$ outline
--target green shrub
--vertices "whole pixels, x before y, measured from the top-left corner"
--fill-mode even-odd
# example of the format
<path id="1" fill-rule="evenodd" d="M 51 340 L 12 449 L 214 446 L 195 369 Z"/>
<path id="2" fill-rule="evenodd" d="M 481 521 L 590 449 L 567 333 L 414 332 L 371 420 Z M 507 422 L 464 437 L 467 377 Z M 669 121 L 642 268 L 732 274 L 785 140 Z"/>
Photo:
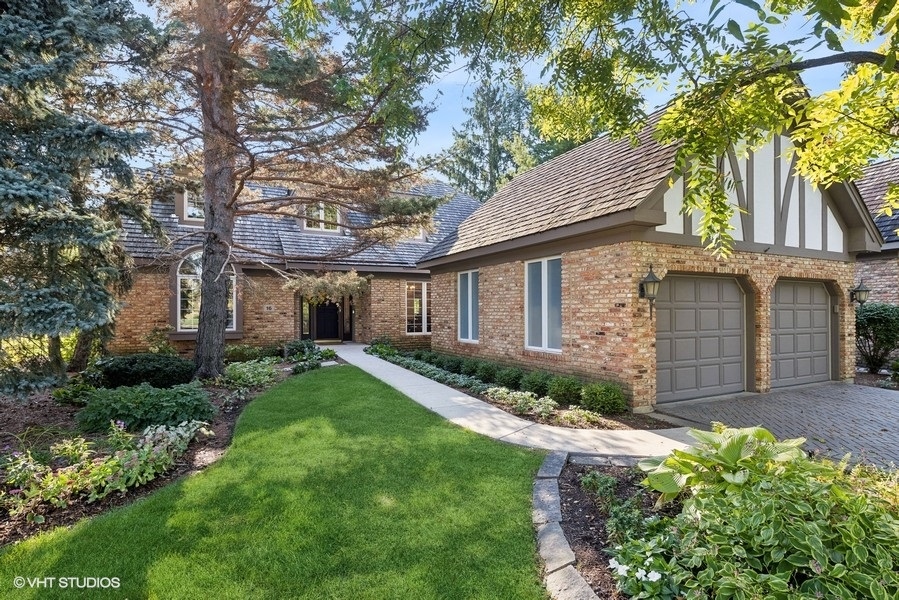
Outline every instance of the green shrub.
<path id="1" fill-rule="evenodd" d="M 533 393 L 539 397 L 547 395 L 550 380 L 554 377 L 552 374 L 542 371 L 533 371 L 524 375 L 520 382 L 519 387 L 520 391 L 525 391 Z"/>
<path id="2" fill-rule="evenodd" d="M 870 302 L 856 308 L 856 345 L 863 362 L 870 373 L 878 373 L 887 361 L 890 354 L 899 347 L 899 306 L 891 304 Z"/>
<path id="3" fill-rule="evenodd" d="M 206 421 L 214 415 L 215 410 L 209 399 L 208 393 L 200 387 L 198 381 L 188 384 L 177 385 L 170 388 L 155 388 L 145 383 L 138 386 L 95 390 L 88 398 L 86 406 L 75 417 L 81 429 L 88 432 L 101 432 L 107 430 L 111 421 L 122 421 L 129 431 L 140 431 L 151 425 L 164 425 L 175 426 L 186 421 Z"/>
<path id="4" fill-rule="evenodd" d="M 524 376 L 524 372 L 522 369 L 515 367 L 500 368 L 496 373 L 495 381 L 498 385 L 512 389 L 519 389 L 521 380 Z"/>
<path id="5" fill-rule="evenodd" d="M 425 357 L 429 354 L 429 351 L 422 349 L 417 349 L 412 352 L 412 358 L 421 361 L 425 361 Z"/>
<path id="6" fill-rule="evenodd" d="M 231 363 L 244 362 L 256 360 L 261 357 L 261 348 L 252 346 L 245 344 L 234 344 L 232 345 L 226 345 L 224 356 L 226 362 Z"/>
<path id="7" fill-rule="evenodd" d="M 549 382 L 547 390 L 547 395 L 554 399 L 558 403 L 562 405 L 571 405 L 580 404 L 582 384 L 578 379 L 566 376 L 558 376 L 552 378 Z"/>
<path id="8" fill-rule="evenodd" d="M 157 388 L 165 388 L 187 383 L 193 378 L 195 368 L 192 362 L 180 357 L 162 354 L 144 353 L 131 355 L 107 357 L 97 360 L 92 367 L 99 372 L 103 387 L 114 388 L 125 386 L 134 386 L 145 383 Z"/>
<path id="9" fill-rule="evenodd" d="M 679 515 L 649 525 L 645 537 L 628 540 L 615 550 L 615 564 L 628 566 L 632 569 L 619 569 L 619 588 L 630 596 L 719 598 L 736 597 L 733 590 L 753 590 L 743 597 L 774 598 L 899 598 L 899 579 L 895 567 L 899 562 L 899 549 L 896 519 L 876 496 L 854 492 L 842 484 L 844 465 L 831 465 L 802 458 L 793 461 L 776 463 L 770 468 L 751 469 L 729 488 L 719 492 L 708 486 L 697 488 Z M 632 571 L 638 567 L 653 575 L 654 589 Z M 667 587 L 672 595 L 658 593 Z"/>
<path id="10" fill-rule="evenodd" d="M 467 376 L 476 376 L 480 363 L 478 359 L 467 358 L 462 360 L 462 364 L 460 368 L 460 373 Z"/>
<path id="11" fill-rule="evenodd" d="M 644 519 L 640 503 L 640 496 L 638 495 L 623 502 L 611 502 L 608 511 L 608 517 L 605 523 L 607 543 L 612 546 L 621 544 L 631 539 L 642 536 L 644 532 Z"/>
<path id="12" fill-rule="evenodd" d="M 317 358 L 323 361 L 334 360 L 337 358 L 337 354 L 335 350 L 331 348 L 324 348 L 317 351 Z"/>
<path id="13" fill-rule="evenodd" d="M 287 356 L 305 355 L 314 352 L 316 348 L 313 340 L 309 339 L 302 339 L 298 340 L 294 340 L 284 343 L 284 350 Z"/>
<path id="14" fill-rule="evenodd" d="M 258 388 L 267 386 L 274 382 L 277 376 L 277 372 L 273 364 L 271 359 L 260 359 L 260 360 L 228 364 L 223 375 L 223 382 L 225 386 L 233 389 L 242 388 Z"/>
<path id="15" fill-rule="evenodd" d="M 595 497 L 599 508 L 606 514 L 609 508 L 615 500 L 615 491 L 617 484 L 617 478 L 604 474 L 598 471 L 592 470 L 580 477 L 581 486 L 586 490 L 591 492 Z"/>
<path id="16" fill-rule="evenodd" d="M 463 360 L 462 358 L 454 356 L 444 356 L 439 366 L 444 369 L 452 373 L 456 373 L 457 374 L 461 373 L 461 367 Z"/>
<path id="17" fill-rule="evenodd" d="M 606 415 L 619 414 L 627 411 L 627 400 L 621 387 L 617 384 L 609 382 L 601 382 L 585 385 L 581 391 L 581 402 L 583 406 L 589 410 Z"/>
<path id="18" fill-rule="evenodd" d="M 92 385 L 80 378 L 74 379 L 64 386 L 51 391 L 51 395 L 57 403 L 66 405 L 77 406 L 86 406 L 88 396 L 97 389 Z"/>
<path id="19" fill-rule="evenodd" d="M 304 373 L 308 371 L 317 369 L 321 367 L 321 362 L 314 359 L 309 360 L 301 361 L 296 364 L 292 367 L 292 374 L 296 375 Z"/>
<path id="20" fill-rule="evenodd" d="M 498 369 L 497 365 L 489 361 L 481 361 L 477 368 L 476 377 L 483 382 L 488 384 L 496 382 L 496 374 Z"/>

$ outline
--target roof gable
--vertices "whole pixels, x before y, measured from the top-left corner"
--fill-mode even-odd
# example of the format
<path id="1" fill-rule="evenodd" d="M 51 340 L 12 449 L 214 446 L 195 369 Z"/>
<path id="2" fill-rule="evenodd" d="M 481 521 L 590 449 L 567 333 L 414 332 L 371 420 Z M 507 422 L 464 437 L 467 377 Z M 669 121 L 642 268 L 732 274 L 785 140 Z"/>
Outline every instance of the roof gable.
<path id="1" fill-rule="evenodd" d="M 895 212 L 891 215 L 879 214 L 889 183 L 899 183 L 899 157 L 873 164 L 865 168 L 862 179 L 854 182 L 887 245 L 895 244 L 899 246 L 899 236 L 895 233 L 899 226 L 899 212 Z"/>
<path id="2" fill-rule="evenodd" d="M 421 260 L 428 261 L 587 221 L 637 207 L 672 172 L 677 145 L 662 146 L 652 138 L 655 125 L 653 121 L 638 134 L 636 146 L 628 139 L 612 140 L 608 135 L 599 137 L 542 164 L 514 178 L 461 224 L 456 234 L 445 237 Z"/>

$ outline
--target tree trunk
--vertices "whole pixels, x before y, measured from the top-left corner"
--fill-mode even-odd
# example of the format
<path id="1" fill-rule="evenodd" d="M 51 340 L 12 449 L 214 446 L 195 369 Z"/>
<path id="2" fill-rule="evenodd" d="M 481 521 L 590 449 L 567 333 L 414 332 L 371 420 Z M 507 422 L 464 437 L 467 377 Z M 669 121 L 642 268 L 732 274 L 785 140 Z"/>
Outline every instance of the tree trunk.
<path id="1" fill-rule="evenodd" d="M 48 353 L 49 363 L 48 368 L 50 374 L 64 379 L 66 372 L 66 366 L 62 356 L 62 345 L 60 336 L 50 336 L 48 344 Z"/>
<path id="2" fill-rule="evenodd" d="M 203 182 L 204 187 L 205 233 L 202 264 L 201 287 L 201 301 L 195 359 L 197 378 L 213 378 L 223 373 L 225 333 L 228 319 L 228 288 L 231 271 L 226 269 L 232 243 L 235 212 L 231 202 L 236 187 L 235 180 L 237 125 L 234 94 L 237 63 L 230 47 L 228 4 L 220 0 L 200 0 L 197 5 L 198 22 L 203 43 L 198 48 L 197 81 L 203 120 L 204 139 L 203 160 L 204 165 Z"/>
<path id="3" fill-rule="evenodd" d="M 83 371 L 87 368 L 94 343 L 97 338 L 97 331 L 93 329 L 91 330 L 81 330 L 78 332 L 72 358 L 69 364 L 69 369 L 73 371 Z"/>

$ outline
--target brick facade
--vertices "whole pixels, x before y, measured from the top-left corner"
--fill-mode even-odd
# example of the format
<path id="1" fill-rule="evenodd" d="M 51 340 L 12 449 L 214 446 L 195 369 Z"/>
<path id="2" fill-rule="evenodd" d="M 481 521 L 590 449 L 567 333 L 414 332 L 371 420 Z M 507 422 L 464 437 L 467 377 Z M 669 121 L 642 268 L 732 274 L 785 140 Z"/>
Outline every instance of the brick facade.
<path id="1" fill-rule="evenodd" d="M 651 262 L 660 278 L 669 273 L 736 276 L 748 290 L 746 310 L 754 313 L 754 332 L 747 331 L 748 362 L 753 372 L 747 373 L 747 388 L 761 393 L 770 389 L 770 295 L 778 278 L 803 279 L 825 282 L 839 309 L 839 320 L 836 349 L 839 357 L 839 378 L 848 379 L 854 375 L 854 310 L 848 301 L 848 290 L 854 286 L 854 263 L 734 251 L 729 260 L 715 261 L 702 248 L 631 241 L 562 253 L 562 353 L 533 352 L 524 348 L 524 263 L 520 261 L 481 266 L 479 278 L 479 344 L 459 342 L 457 334 L 456 272 L 432 272 L 434 304 L 433 349 L 460 355 L 484 357 L 509 364 L 619 382 L 627 389 L 634 411 L 645 412 L 652 410 L 656 389 L 655 322 L 649 318 L 649 303 L 637 297 L 638 284 Z"/>
<path id="2" fill-rule="evenodd" d="M 406 283 L 414 281 L 429 281 L 422 278 L 404 278 L 376 275 L 371 281 L 370 289 L 366 295 L 366 299 L 358 310 L 356 317 L 357 334 L 354 340 L 368 344 L 373 338 L 387 338 L 396 347 L 409 349 L 414 348 L 430 348 L 432 335 L 422 334 L 407 334 L 406 329 Z M 433 289 L 430 297 L 435 298 Z"/>
<path id="3" fill-rule="evenodd" d="M 237 334 L 228 334 L 228 342 L 258 346 L 274 345 L 300 337 L 299 324 L 301 320 L 299 303 L 294 293 L 284 289 L 284 278 L 262 271 L 244 270 L 238 277 L 238 308 L 241 312 L 242 328 Z M 122 300 L 123 305 L 117 316 L 115 336 L 108 347 L 113 354 L 121 354 L 144 351 L 148 348 L 147 336 L 155 329 L 174 328 L 175 318 L 170 312 L 175 289 L 174 277 L 168 267 L 138 268 L 133 275 L 134 285 Z M 344 321 L 344 329 L 349 332 L 351 318 L 354 341 L 369 343 L 373 337 L 388 337 L 397 347 L 412 348 L 429 348 L 431 335 L 407 335 L 405 331 L 406 315 L 406 278 L 376 275 L 373 279 L 370 290 L 355 300 L 351 315 L 345 308 L 341 317 Z M 171 333 L 171 341 L 181 354 L 191 355 L 195 344 L 192 340 L 179 339 L 190 336 Z"/>
<path id="4" fill-rule="evenodd" d="M 863 280 L 865 284 L 871 291 L 868 301 L 899 304 L 899 258 L 894 251 L 875 255 L 861 256 L 856 264 L 856 274 L 858 280 Z"/>

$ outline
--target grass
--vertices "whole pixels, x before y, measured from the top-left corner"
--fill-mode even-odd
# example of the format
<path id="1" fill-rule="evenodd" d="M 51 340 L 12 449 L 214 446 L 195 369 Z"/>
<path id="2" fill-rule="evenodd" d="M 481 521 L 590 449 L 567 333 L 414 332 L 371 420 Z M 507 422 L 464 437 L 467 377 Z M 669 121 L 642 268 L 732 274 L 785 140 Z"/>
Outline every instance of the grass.
<path id="1" fill-rule="evenodd" d="M 455 427 L 354 367 L 341 365 L 295 377 L 265 393 L 247 407 L 236 427 L 233 445 L 221 461 L 200 474 L 175 483 L 126 508 L 30 539 L 0 554 L 0 596 L 7 598 L 201 598 L 308 598 L 313 599 L 544 598 L 530 517 L 532 481 L 543 455 L 499 443 Z M 12 588 L 16 576 L 35 578 L 60 577 L 118 577 L 121 587 L 98 593 L 98 589 Z"/>

